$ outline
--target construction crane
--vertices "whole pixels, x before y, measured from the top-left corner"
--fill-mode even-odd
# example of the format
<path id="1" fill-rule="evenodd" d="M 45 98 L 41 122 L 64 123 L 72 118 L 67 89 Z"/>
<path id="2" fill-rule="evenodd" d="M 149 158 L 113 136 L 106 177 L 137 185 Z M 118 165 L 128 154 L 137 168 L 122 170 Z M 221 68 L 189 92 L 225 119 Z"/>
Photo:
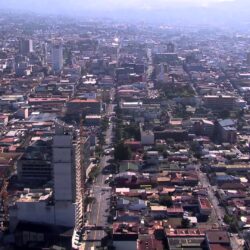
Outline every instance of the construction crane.
<path id="1" fill-rule="evenodd" d="M 1 222 L 1 231 L 3 231 L 7 228 L 8 222 L 8 194 L 7 190 L 9 182 L 8 182 L 6 178 L 3 179 L 3 184 L 0 193 L 1 205 L 1 209 L 3 212 L 3 220 Z"/>

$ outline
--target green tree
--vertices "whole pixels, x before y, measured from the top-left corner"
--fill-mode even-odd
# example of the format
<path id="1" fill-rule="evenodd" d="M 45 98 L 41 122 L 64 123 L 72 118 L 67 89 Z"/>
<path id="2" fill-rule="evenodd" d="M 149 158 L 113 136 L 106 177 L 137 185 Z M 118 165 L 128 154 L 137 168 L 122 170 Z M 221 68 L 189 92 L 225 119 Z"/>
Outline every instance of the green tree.
<path id="1" fill-rule="evenodd" d="M 230 111 L 225 109 L 226 110 L 221 110 L 218 114 L 219 118 L 226 119 L 230 117 Z"/>
<path id="2" fill-rule="evenodd" d="M 95 203 L 96 201 L 95 197 L 86 197 L 85 200 L 85 205 L 92 204 L 90 203 Z"/>
<path id="3" fill-rule="evenodd" d="M 105 144 L 105 135 L 102 133 L 101 132 L 98 136 L 98 139 L 99 143 L 101 146 Z"/>
<path id="4" fill-rule="evenodd" d="M 226 224 L 230 224 L 233 220 L 234 219 L 230 216 L 226 214 L 223 219 Z"/>
<path id="5" fill-rule="evenodd" d="M 237 218 L 233 216 L 228 215 L 226 214 L 223 219 L 225 223 L 229 225 L 231 231 L 236 233 L 238 230 L 238 225 Z"/>
<path id="6" fill-rule="evenodd" d="M 140 137 L 140 132 L 139 125 L 137 124 L 133 124 L 132 122 L 132 124 L 125 126 L 124 129 L 125 138 L 135 138 L 133 139 L 138 140 L 142 139 Z"/>
<path id="7" fill-rule="evenodd" d="M 96 166 L 94 166 L 91 171 L 90 170 L 89 177 L 90 179 L 94 179 L 98 176 L 99 172 L 99 168 Z"/>
<path id="8" fill-rule="evenodd" d="M 109 123 L 109 119 L 106 117 L 104 117 L 101 122 L 101 131 L 106 131 L 108 129 Z"/>
<path id="9" fill-rule="evenodd" d="M 161 195 L 159 199 L 159 203 L 162 205 L 170 207 L 173 205 L 172 199 L 170 195 L 166 194 L 167 195 Z"/>
<path id="10" fill-rule="evenodd" d="M 128 160 L 130 159 L 132 154 L 130 148 L 128 146 L 123 143 L 125 142 L 121 142 L 119 143 L 115 146 L 114 155 L 115 160 L 121 161 L 122 160 Z"/>
<path id="11" fill-rule="evenodd" d="M 190 220 L 186 218 L 183 218 L 181 222 L 182 227 L 185 228 L 189 228 L 190 226 Z"/>
<path id="12" fill-rule="evenodd" d="M 168 156 L 169 155 L 167 151 L 164 151 L 163 154 L 164 159 L 166 159 Z"/>
<path id="13" fill-rule="evenodd" d="M 99 156 L 103 153 L 103 149 L 101 145 L 97 145 L 99 146 L 96 146 L 95 151 L 96 155 Z"/>

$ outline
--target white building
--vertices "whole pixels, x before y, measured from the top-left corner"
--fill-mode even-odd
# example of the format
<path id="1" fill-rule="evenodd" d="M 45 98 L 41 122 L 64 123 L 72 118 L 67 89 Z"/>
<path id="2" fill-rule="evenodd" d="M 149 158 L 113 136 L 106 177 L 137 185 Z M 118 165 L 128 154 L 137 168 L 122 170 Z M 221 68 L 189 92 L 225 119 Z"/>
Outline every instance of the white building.
<path id="1" fill-rule="evenodd" d="M 141 127 L 141 132 L 140 130 L 141 136 L 141 144 L 144 145 L 153 145 L 155 142 L 154 134 L 153 132 L 149 130 L 145 130 L 145 132 Z"/>
<path id="2" fill-rule="evenodd" d="M 52 69 L 57 72 L 62 70 L 63 66 L 63 49 L 62 45 L 53 45 L 52 50 Z"/>
<path id="3" fill-rule="evenodd" d="M 52 161 L 54 172 L 54 190 L 49 189 L 41 190 L 35 190 L 25 189 L 17 198 L 10 208 L 10 226 L 13 231 L 20 220 L 23 221 L 60 226 L 65 226 L 70 228 L 81 227 L 83 216 L 83 197 L 81 184 L 83 179 L 83 172 L 81 166 L 80 155 L 85 153 L 86 150 L 81 143 L 79 138 L 77 144 L 73 143 L 73 135 L 65 133 L 64 128 L 58 124 L 56 128 L 56 133 L 53 139 L 53 163 Z M 88 159 L 86 159 L 86 164 L 88 163 Z M 82 146 L 83 150 L 79 150 Z"/>
<path id="4" fill-rule="evenodd" d="M 53 202 L 52 193 L 51 189 L 38 190 L 24 189 L 23 193 L 20 196 L 16 201 L 14 205 L 10 207 L 10 229 L 14 230 L 19 221 L 24 221 L 41 224 L 46 224 L 62 226 L 70 227 L 74 227 L 75 215 L 75 204 L 67 202 L 59 202 L 55 204 Z"/>
<path id="5" fill-rule="evenodd" d="M 157 151 L 147 151 L 146 156 L 146 160 L 148 164 L 156 165 L 159 164 L 159 152 Z"/>

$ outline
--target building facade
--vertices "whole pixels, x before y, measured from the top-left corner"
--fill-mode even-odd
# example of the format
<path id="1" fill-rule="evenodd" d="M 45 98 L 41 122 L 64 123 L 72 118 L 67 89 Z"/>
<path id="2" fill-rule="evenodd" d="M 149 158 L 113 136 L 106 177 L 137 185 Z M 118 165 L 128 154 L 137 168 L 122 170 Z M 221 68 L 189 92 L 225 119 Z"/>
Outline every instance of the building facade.
<path id="1" fill-rule="evenodd" d="M 52 69 L 56 72 L 61 71 L 63 67 L 63 49 L 62 45 L 53 45 L 52 50 Z"/>

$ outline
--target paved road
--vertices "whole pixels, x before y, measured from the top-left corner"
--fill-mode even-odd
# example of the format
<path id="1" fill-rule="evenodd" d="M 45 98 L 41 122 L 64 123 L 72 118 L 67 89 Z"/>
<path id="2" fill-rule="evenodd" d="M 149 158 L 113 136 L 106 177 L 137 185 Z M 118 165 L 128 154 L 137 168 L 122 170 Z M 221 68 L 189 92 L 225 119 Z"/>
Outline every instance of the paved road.
<path id="1" fill-rule="evenodd" d="M 220 206 L 219 207 L 219 202 L 213 190 L 213 189 L 210 184 L 206 174 L 202 172 L 199 172 L 199 178 L 202 186 L 207 189 L 208 197 L 213 207 L 213 209 L 217 218 L 219 226 L 223 226 L 223 219 L 225 215 L 225 213 L 224 209 Z"/>
<path id="2" fill-rule="evenodd" d="M 95 198 L 95 202 L 91 206 L 90 211 L 87 216 L 87 224 L 92 225 L 102 226 L 104 227 L 108 226 L 107 219 L 109 212 L 111 192 L 110 187 L 105 182 L 107 176 L 100 173 L 97 177 L 92 186 L 91 189 L 92 194 Z M 106 235 L 104 230 L 99 231 L 95 230 L 90 232 L 89 232 L 85 238 L 86 241 L 82 249 L 91 249 L 92 246 L 100 246 L 100 240 Z M 112 122 L 106 133 L 105 141 L 108 147 L 112 142 L 113 126 Z M 101 159 L 100 164 L 100 172 L 105 166 L 109 165 L 108 161 L 112 158 L 108 155 L 104 155 Z M 113 113 L 114 105 L 111 104 L 107 106 L 107 114 Z"/>
<path id="3" fill-rule="evenodd" d="M 203 187 L 207 189 L 208 197 L 213 207 L 213 214 L 210 216 L 215 218 L 215 222 L 221 227 L 225 227 L 225 223 L 223 221 L 225 215 L 225 211 L 223 207 L 219 206 L 219 202 L 217 197 L 216 196 L 214 191 L 210 184 L 206 174 L 202 172 L 198 171 L 199 172 L 199 176 L 200 182 Z M 238 235 L 235 234 L 230 237 L 230 238 L 232 249 L 236 250 L 240 250 L 243 249 L 241 240 L 238 236 Z"/>

